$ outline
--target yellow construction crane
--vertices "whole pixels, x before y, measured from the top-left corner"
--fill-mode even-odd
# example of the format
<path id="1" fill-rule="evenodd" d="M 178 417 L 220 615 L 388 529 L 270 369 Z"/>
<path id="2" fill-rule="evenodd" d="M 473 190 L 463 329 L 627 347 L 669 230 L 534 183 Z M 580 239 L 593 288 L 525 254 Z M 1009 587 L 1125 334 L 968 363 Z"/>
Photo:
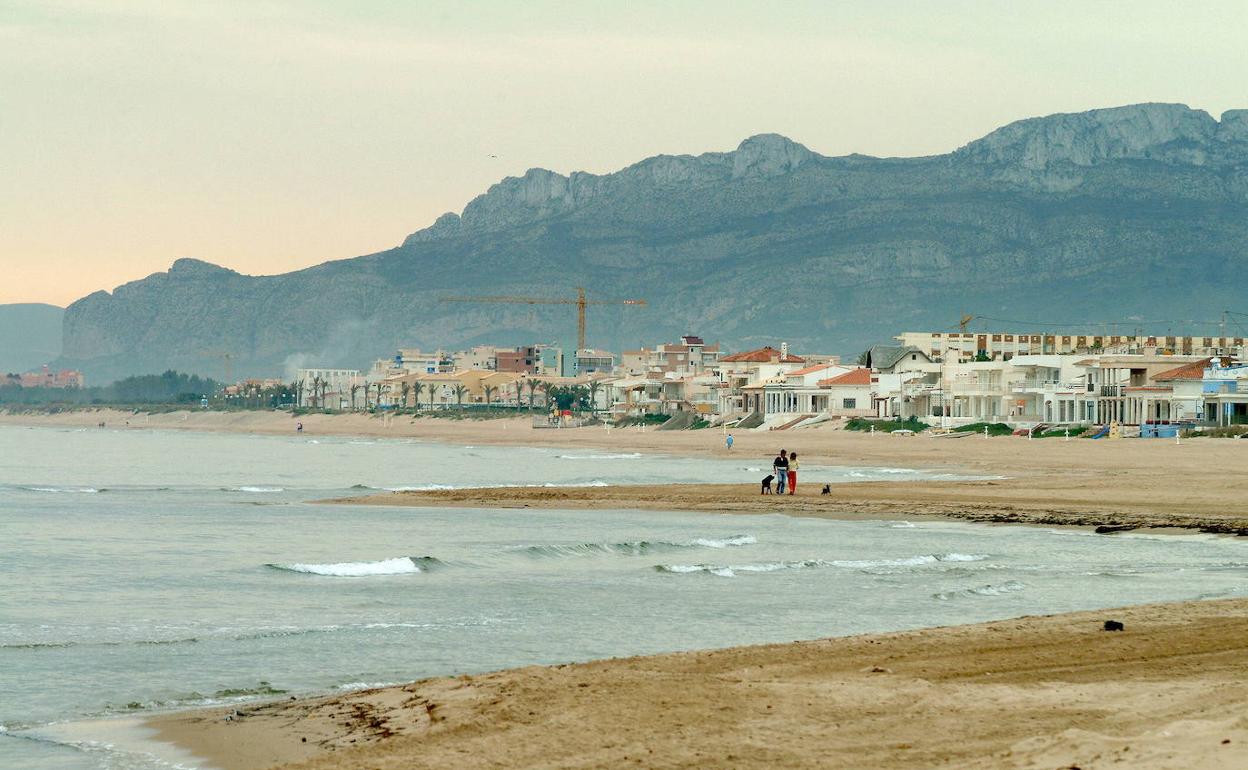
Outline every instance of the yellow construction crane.
<path id="1" fill-rule="evenodd" d="M 646 306 L 647 302 L 643 299 L 609 300 L 587 300 L 584 287 L 577 287 L 577 298 L 541 298 L 505 295 L 473 296 L 454 296 L 441 298 L 442 302 L 494 303 L 521 304 L 556 304 L 577 306 L 578 351 L 586 350 L 586 307 L 590 305 L 623 305 Z"/>
<path id="2" fill-rule="evenodd" d="M 964 336 L 967 332 L 969 323 L 976 318 L 975 316 L 968 314 L 963 314 L 960 319 L 959 323 L 960 331 Z"/>

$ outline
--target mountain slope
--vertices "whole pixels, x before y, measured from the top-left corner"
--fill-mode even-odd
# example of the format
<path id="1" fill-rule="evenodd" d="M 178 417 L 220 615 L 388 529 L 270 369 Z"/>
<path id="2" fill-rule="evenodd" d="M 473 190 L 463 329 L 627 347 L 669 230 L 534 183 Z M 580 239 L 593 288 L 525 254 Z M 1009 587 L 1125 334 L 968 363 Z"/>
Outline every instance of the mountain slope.
<path id="1" fill-rule="evenodd" d="M 48 363 L 59 356 L 61 351 L 63 309 L 52 305 L 36 303 L 0 304 L 0 373 L 18 373 L 30 370 Z"/>
<path id="2" fill-rule="evenodd" d="M 1131 316 L 1204 319 L 1241 304 L 1248 257 L 1248 110 L 1228 111 L 1220 120 L 1181 105 L 1148 104 L 1017 121 L 948 155 L 905 159 L 821 156 L 779 135 L 753 136 L 732 152 L 649 158 L 613 174 L 559 174 L 539 169 L 496 183 L 484 194 L 388 251 L 277 276 L 251 277 L 192 260 L 178 260 L 169 271 L 79 300 L 67 310 L 64 356 L 97 377 L 175 367 L 216 373 L 202 351 L 230 350 L 238 373 L 270 372 L 307 360 L 329 365 L 361 365 L 399 345 L 432 347 L 574 338 L 571 307 L 441 304 L 446 293 L 569 295 L 580 284 L 599 297 L 645 297 L 649 308 L 593 307 L 589 315 L 591 345 L 617 349 L 694 332 L 735 347 L 787 341 L 799 349 L 850 354 L 905 328 L 946 328 L 964 311 L 1005 319 L 1119 320 Z"/>

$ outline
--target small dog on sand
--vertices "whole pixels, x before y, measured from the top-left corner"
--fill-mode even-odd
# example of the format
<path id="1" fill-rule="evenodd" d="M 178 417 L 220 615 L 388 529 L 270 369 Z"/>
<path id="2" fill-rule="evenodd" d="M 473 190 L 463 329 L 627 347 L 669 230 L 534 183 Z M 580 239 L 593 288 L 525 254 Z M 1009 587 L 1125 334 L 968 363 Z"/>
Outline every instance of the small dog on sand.
<path id="1" fill-rule="evenodd" d="M 761 482 L 761 494 L 772 494 L 772 483 L 775 479 L 775 475 L 768 475 Z"/>
<path id="2" fill-rule="evenodd" d="M 821 495 L 830 495 L 831 491 L 830 484 L 825 484 L 822 489 Z"/>

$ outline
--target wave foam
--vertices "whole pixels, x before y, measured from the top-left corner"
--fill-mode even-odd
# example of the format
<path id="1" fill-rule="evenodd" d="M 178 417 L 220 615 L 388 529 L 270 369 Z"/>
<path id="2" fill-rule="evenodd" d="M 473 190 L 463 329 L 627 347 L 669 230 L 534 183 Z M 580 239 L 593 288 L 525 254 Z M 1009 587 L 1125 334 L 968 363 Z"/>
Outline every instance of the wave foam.
<path id="1" fill-rule="evenodd" d="M 353 577 L 386 576 L 420 573 L 441 562 L 431 557 L 396 557 L 379 561 L 365 562 L 347 562 L 316 564 L 309 563 L 267 564 L 268 567 L 279 570 L 308 574 L 337 577 Z"/>
<path id="2" fill-rule="evenodd" d="M 25 491 L 42 493 L 91 494 L 99 493 L 102 490 L 91 487 L 63 487 L 41 486 L 26 486 L 19 488 Z"/>
<path id="3" fill-rule="evenodd" d="M 645 540 L 610 543 L 586 543 L 566 545 L 543 545 L 521 546 L 510 549 L 538 557 L 565 557 L 601 554 L 628 555 L 640 555 L 648 553 L 695 548 L 706 548 L 721 549 L 756 544 L 758 539 L 751 535 L 734 535 L 722 538 L 697 538 L 686 541 L 651 541 Z"/>
<path id="4" fill-rule="evenodd" d="M 229 488 L 225 491 L 251 493 L 278 493 L 286 491 L 285 488 L 269 486 L 241 486 Z"/>
<path id="5" fill-rule="evenodd" d="M 343 691 L 355 691 L 377 689 L 395 686 L 402 683 L 396 682 L 360 682 L 351 682 L 338 685 L 334 688 Z"/>
<path id="6" fill-rule="evenodd" d="M 840 560 L 832 562 L 835 566 L 848 568 L 863 569 L 896 568 L 913 567 L 945 562 L 972 562 L 981 561 L 990 557 L 985 554 L 975 554 L 945 553 L 943 554 L 929 554 L 890 559 L 862 560 Z"/>
<path id="7" fill-rule="evenodd" d="M 934 593 L 932 597 L 938 600 L 946 601 L 961 598 L 971 598 L 981 596 L 995 596 L 1022 591 L 1027 587 L 1019 581 L 1010 580 L 1000 584 L 988 584 L 981 586 L 958 590 Z"/>
<path id="8" fill-rule="evenodd" d="M 704 573 L 722 577 L 735 577 L 737 573 L 764 573 L 835 566 L 834 563 L 822 560 L 801 560 L 752 563 L 729 565 L 701 564 L 674 564 L 656 565 L 654 569 L 660 572 L 674 574 L 689 574 Z"/>

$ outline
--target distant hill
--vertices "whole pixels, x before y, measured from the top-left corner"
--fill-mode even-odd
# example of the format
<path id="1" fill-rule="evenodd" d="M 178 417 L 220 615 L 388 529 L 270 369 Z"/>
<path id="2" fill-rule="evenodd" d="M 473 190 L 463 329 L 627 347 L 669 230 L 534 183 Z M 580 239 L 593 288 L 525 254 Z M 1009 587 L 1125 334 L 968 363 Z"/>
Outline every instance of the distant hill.
<path id="1" fill-rule="evenodd" d="M 391 250 L 277 276 L 251 277 L 195 260 L 177 260 L 169 271 L 82 299 L 67 309 L 64 359 L 97 378 L 172 368 L 218 375 L 205 351 L 230 351 L 236 373 L 273 373 L 303 361 L 359 366 L 399 345 L 427 347 L 574 339 L 574 310 L 564 306 L 441 304 L 446 293 L 568 296 L 578 284 L 599 297 L 644 297 L 650 307 L 593 307 L 589 316 L 589 344 L 617 350 L 696 333 L 738 349 L 787 341 L 795 350 L 853 354 L 904 329 L 948 329 L 962 312 L 1018 321 L 1215 318 L 1223 308 L 1243 309 L 1248 260 L 1248 110 L 1228 111 L 1219 119 L 1181 104 L 1145 104 L 1017 121 L 949 154 L 920 158 L 824 157 L 780 135 L 747 138 L 735 151 L 649 158 L 615 173 L 562 175 L 538 168 L 497 183 L 457 214 L 447 214 Z M 1020 323 L 998 323 L 1016 330 L 1039 331 Z"/>
<path id="2" fill-rule="evenodd" d="M 47 304 L 23 303 L 19 304 L 0 304 L 0 372 L 6 373 L 27 371 L 51 362 L 61 355 L 63 308 Z"/>

